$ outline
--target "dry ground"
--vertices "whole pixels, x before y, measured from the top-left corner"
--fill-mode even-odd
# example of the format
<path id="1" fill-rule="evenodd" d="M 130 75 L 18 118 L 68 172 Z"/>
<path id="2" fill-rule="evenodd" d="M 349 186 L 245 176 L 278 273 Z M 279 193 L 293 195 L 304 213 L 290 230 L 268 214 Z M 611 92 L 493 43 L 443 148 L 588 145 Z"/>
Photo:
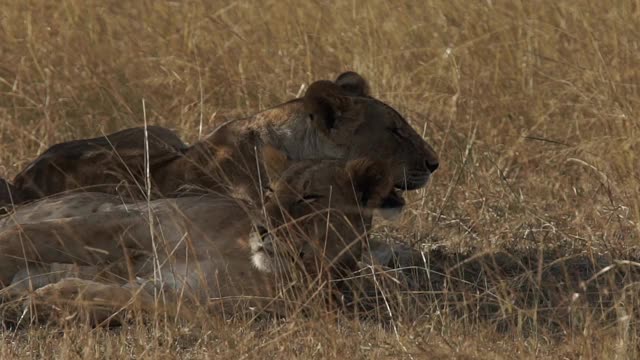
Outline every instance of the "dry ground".
<path id="1" fill-rule="evenodd" d="M 176 1 L 20 0 L 0 4 L 0 177 L 10 177 L 40 152 L 56 142 L 99 134 L 148 122 L 173 128 L 192 143 L 218 120 L 252 113 L 295 97 L 313 80 L 332 77 L 351 68 L 369 78 L 375 95 L 400 110 L 439 152 L 442 166 L 427 189 L 411 194 L 412 205 L 399 222 L 381 224 L 378 234 L 423 247 L 473 255 L 492 250 L 514 255 L 515 266 L 495 265 L 494 258 L 480 259 L 471 273 L 452 276 L 442 289 L 421 297 L 424 312 L 395 310 L 393 326 L 384 328 L 374 321 L 336 321 L 331 313 L 279 321 L 204 319 L 196 324 L 179 324 L 159 319 L 150 325 L 132 324 L 116 330 L 46 327 L 0 332 L 0 358 L 170 358 L 178 356 L 201 358 L 517 358 L 633 358 L 638 355 L 640 310 L 638 264 L 614 261 L 638 258 L 640 205 L 640 3 L 636 1 L 412 1 Z"/>

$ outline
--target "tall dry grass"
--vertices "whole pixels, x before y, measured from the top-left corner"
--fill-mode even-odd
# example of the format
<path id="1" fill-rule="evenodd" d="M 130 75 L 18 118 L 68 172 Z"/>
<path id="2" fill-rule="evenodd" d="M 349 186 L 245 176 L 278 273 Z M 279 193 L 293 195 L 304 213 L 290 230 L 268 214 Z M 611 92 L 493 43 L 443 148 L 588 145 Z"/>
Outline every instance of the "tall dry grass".
<path id="1" fill-rule="evenodd" d="M 309 358 L 438 358 L 637 357 L 638 347 L 638 277 L 633 275 L 634 264 L 616 264 L 615 260 L 636 259 L 640 232 L 640 142 L 640 4 L 636 1 L 363 1 L 134 1 L 63 0 L 56 2 L 25 0 L 0 4 L 0 176 L 11 177 L 40 152 L 56 142 L 105 133 L 143 123 L 143 109 L 150 123 L 175 128 L 186 141 L 194 141 L 219 119 L 249 114 L 297 96 L 313 80 L 332 77 L 351 68 L 368 77 L 376 96 L 399 109 L 438 151 L 442 165 L 428 187 L 411 195 L 411 206 L 399 223 L 382 223 L 377 234 L 419 246 L 472 255 L 488 251 L 503 251 L 510 255 L 535 252 L 538 262 L 515 261 L 519 276 L 481 260 L 474 282 L 455 272 L 449 274 L 466 285 L 451 314 L 447 296 L 429 296 L 427 311 L 411 316 L 396 315 L 396 333 L 369 322 L 292 319 L 285 322 L 228 322 L 211 319 L 187 326 L 161 322 L 153 326 L 132 325 L 116 331 L 44 328 L 2 333 L 1 358 L 55 357 L 62 358 L 168 358 L 178 356 L 225 358 L 286 357 Z M 530 298 L 545 293 L 543 274 L 566 255 L 587 259 L 573 273 L 561 267 L 552 291 L 560 300 Z M 590 295 L 611 298 L 571 309 L 570 294 L 580 294 L 581 273 L 603 280 Z M 613 263 L 616 274 L 598 271 Z M 489 298 L 493 301 L 485 312 L 479 309 Z"/>

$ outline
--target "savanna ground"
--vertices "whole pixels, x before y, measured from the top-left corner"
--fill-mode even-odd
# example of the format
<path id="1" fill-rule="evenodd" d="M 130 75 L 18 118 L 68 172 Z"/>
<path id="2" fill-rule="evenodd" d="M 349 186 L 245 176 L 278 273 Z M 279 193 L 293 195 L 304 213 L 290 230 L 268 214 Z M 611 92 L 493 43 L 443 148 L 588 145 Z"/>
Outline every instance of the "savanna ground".
<path id="1" fill-rule="evenodd" d="M 441 289 L 397 296 L 420 296 L 421 310 L 391 307 L 392 327 L 373 321 L 337 320 L 332 312 L 284 320 L 226 320 L 212 316 L 190 324 L 157 319 L 149 324 L 133 323 L 115 330 L 44 326 L 0 333 L 0 358 L 216 358 L 635 358 L 639 351 L 640 296 L 636 262 L 619 262 L 638 259 L 640 200 L 639 140 L 640 70 L 640 3 L 636 1 L 335 1 L 130 1 L 65 0 L 59 1 L 4 1 L 0 8 L 0 176 L 10 178 L 40 152 L 56 142 L 92 136 L 147 123 L 173 128 L 189 143 L 197 139 L 221 119 L 250 114 L 300 95 L 311 80 L 331 79 L 344 70 L 356 70 L 370 80 L 374 95 L 398 109 L 438 151 L 442 163 L 428 188 L 410 194 L 411 206 L 397 223 L 378 223 L 377 234 L 418 246 L 428 252 L 436 248 L 457 257 L 489 254 L 512 257 L 512 267 L 502 268 L 491 255 L 478 261 L 470 277 L 452 270 Z"/>

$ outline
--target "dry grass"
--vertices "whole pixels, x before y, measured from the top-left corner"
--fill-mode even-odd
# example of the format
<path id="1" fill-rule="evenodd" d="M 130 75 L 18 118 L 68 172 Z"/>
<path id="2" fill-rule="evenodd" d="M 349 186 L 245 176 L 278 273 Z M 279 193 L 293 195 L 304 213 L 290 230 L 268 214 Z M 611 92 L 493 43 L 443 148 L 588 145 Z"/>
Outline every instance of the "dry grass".
<path id="1" fill-rule="evenodd" d="M 175 128 L 186 141 L 193 141 L 219 118 L 249 114 L 294 97 L 313 80 L 333 77 L 343 70 L 354 69 L 369 78 L 375 94 L 401 111 L 439 152 L 442 164 L 431 185 L 411 196 L 412 206 L 399 223 L 381 224 L 379 234 L 417 245 L 440 246 L 449 251 L 475 254 L 486 250 L 536 254 L 536 262 L 516 254 L 516 270 L 509 272 L 488 258 L 478 260 L 473 280 L 456 287 L 465 277 L 454 270 L 444 289 L 460 291 L 453 296 L 439 292 L 426 296 L 424 312 L 406 311 L 395 314 L 397 332 L 382 329 L 375 322 L 335 321 L 330 315 L 285 321 L 228 321 L 207 319 L 197 324 L 178 325 L 160 320 L 150 326 L 132 325 L 118 330 L 41 328 L 1 333 L 0 358 L 56 357 L 61 358 L 171 358 L 177 356 L 223 358 L 452 358 L 590 358 L 633 358 L 637 355 L 640 312 L 635 265 L 620 265 L 581 288 L 580 282 L 614 261 L 635 256 L 640 233 L 640 124 L 640 4 L 636 1 L 425 1 L 409 2 L 387 1 L 132 1 L 65 0 L 54 2 L 25 0 L 4 2 L 0 8 L 0 174 L 9 178 L 40 152 L 56 142 L 100 134 L 143 123 L 143 98 L 149 123 Z M 577 307 L 568 299 L 583 293 L 594 300 Z M 579 254 L 578 266 L 561 256 Z M 557 271 L 549 264 L 554 257 L 562 264 Z"/>

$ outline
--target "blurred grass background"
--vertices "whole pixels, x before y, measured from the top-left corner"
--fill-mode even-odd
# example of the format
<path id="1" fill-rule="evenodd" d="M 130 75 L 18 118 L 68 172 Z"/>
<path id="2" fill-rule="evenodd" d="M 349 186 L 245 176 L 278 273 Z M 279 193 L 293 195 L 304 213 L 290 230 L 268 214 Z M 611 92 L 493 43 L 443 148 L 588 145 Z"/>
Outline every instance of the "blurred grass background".
<path id="1" fill-rule="evenodd" d="M 640 2 L 636 0 L 602 1 L 439 1 L 319 1 L 207 1 L 23 0 L 0 3 L 0 176 L 10 178 L 38 154 L 57 142 L 102 134 L 142 124 L 145 110 L 148 122 L 174 129 L 188 142 L 194 142 L 220 119 L 246 116 L 298 96 L 312 80 L 332 79 L 345 69 L 358 71 L 370 81 L 374 95 L 397 109 L 438 151 L 442 164 L 429 186 L 410 195 L 411 206 L 398 223 L 381 223 L 380 234 L 419 246 L 441 246 L 457 251 L 563 248 L 572 253 L 609 253 L 621 258 L 638 250 L 640 208 L 640 120 Z M 232 357 L 234 348 L 252 358 L 276 354 L 298 357 L 405 357 L 426 347 L 434 358 L 469 357 L 555 356 L 559 351 L 568 357 L 604 354 L 629 355 L 618 347 L 621 334 L 613 332 L 612 341 L 593 338 L 593 334 L 612 329 L 588 323 L 589 331 L 572 334 L 560 342 L 505 333 L 498 342 L 490 325 L 477 324 L 472 330 L 453 320 L 437 328 L 426 318 L 407 322 L 396 341 L 352 323 L 345 328 L 302 322 L 257 329 L 235 324 L 233 334 L 212 334 L 224 343 L 193 341 L 186 352 L 197 357 L 219 346 L 227 348 L 219 357 Z M 129 337 L 100 332 L 63 335 L 68 357 L 88 358 L 127 353 L 139 356 L 176 356 L 175 343 L 158 340 L 182 330 L 166 328 L 140 339 L 151 339 L 147 348 L 132 346 Z M 31 330 L 21 335 L 35 354 L 50 349 L 58 340 L 49 333 Z M 25 342 L 4 334 L 4 353 L 16 358 L 29 356 L 21 352 Z M 267 353 L 250 352 L 267 335 L 273 339 L 261 346 Z M 74 356 L 74 335 L 86 342 Z"/>

